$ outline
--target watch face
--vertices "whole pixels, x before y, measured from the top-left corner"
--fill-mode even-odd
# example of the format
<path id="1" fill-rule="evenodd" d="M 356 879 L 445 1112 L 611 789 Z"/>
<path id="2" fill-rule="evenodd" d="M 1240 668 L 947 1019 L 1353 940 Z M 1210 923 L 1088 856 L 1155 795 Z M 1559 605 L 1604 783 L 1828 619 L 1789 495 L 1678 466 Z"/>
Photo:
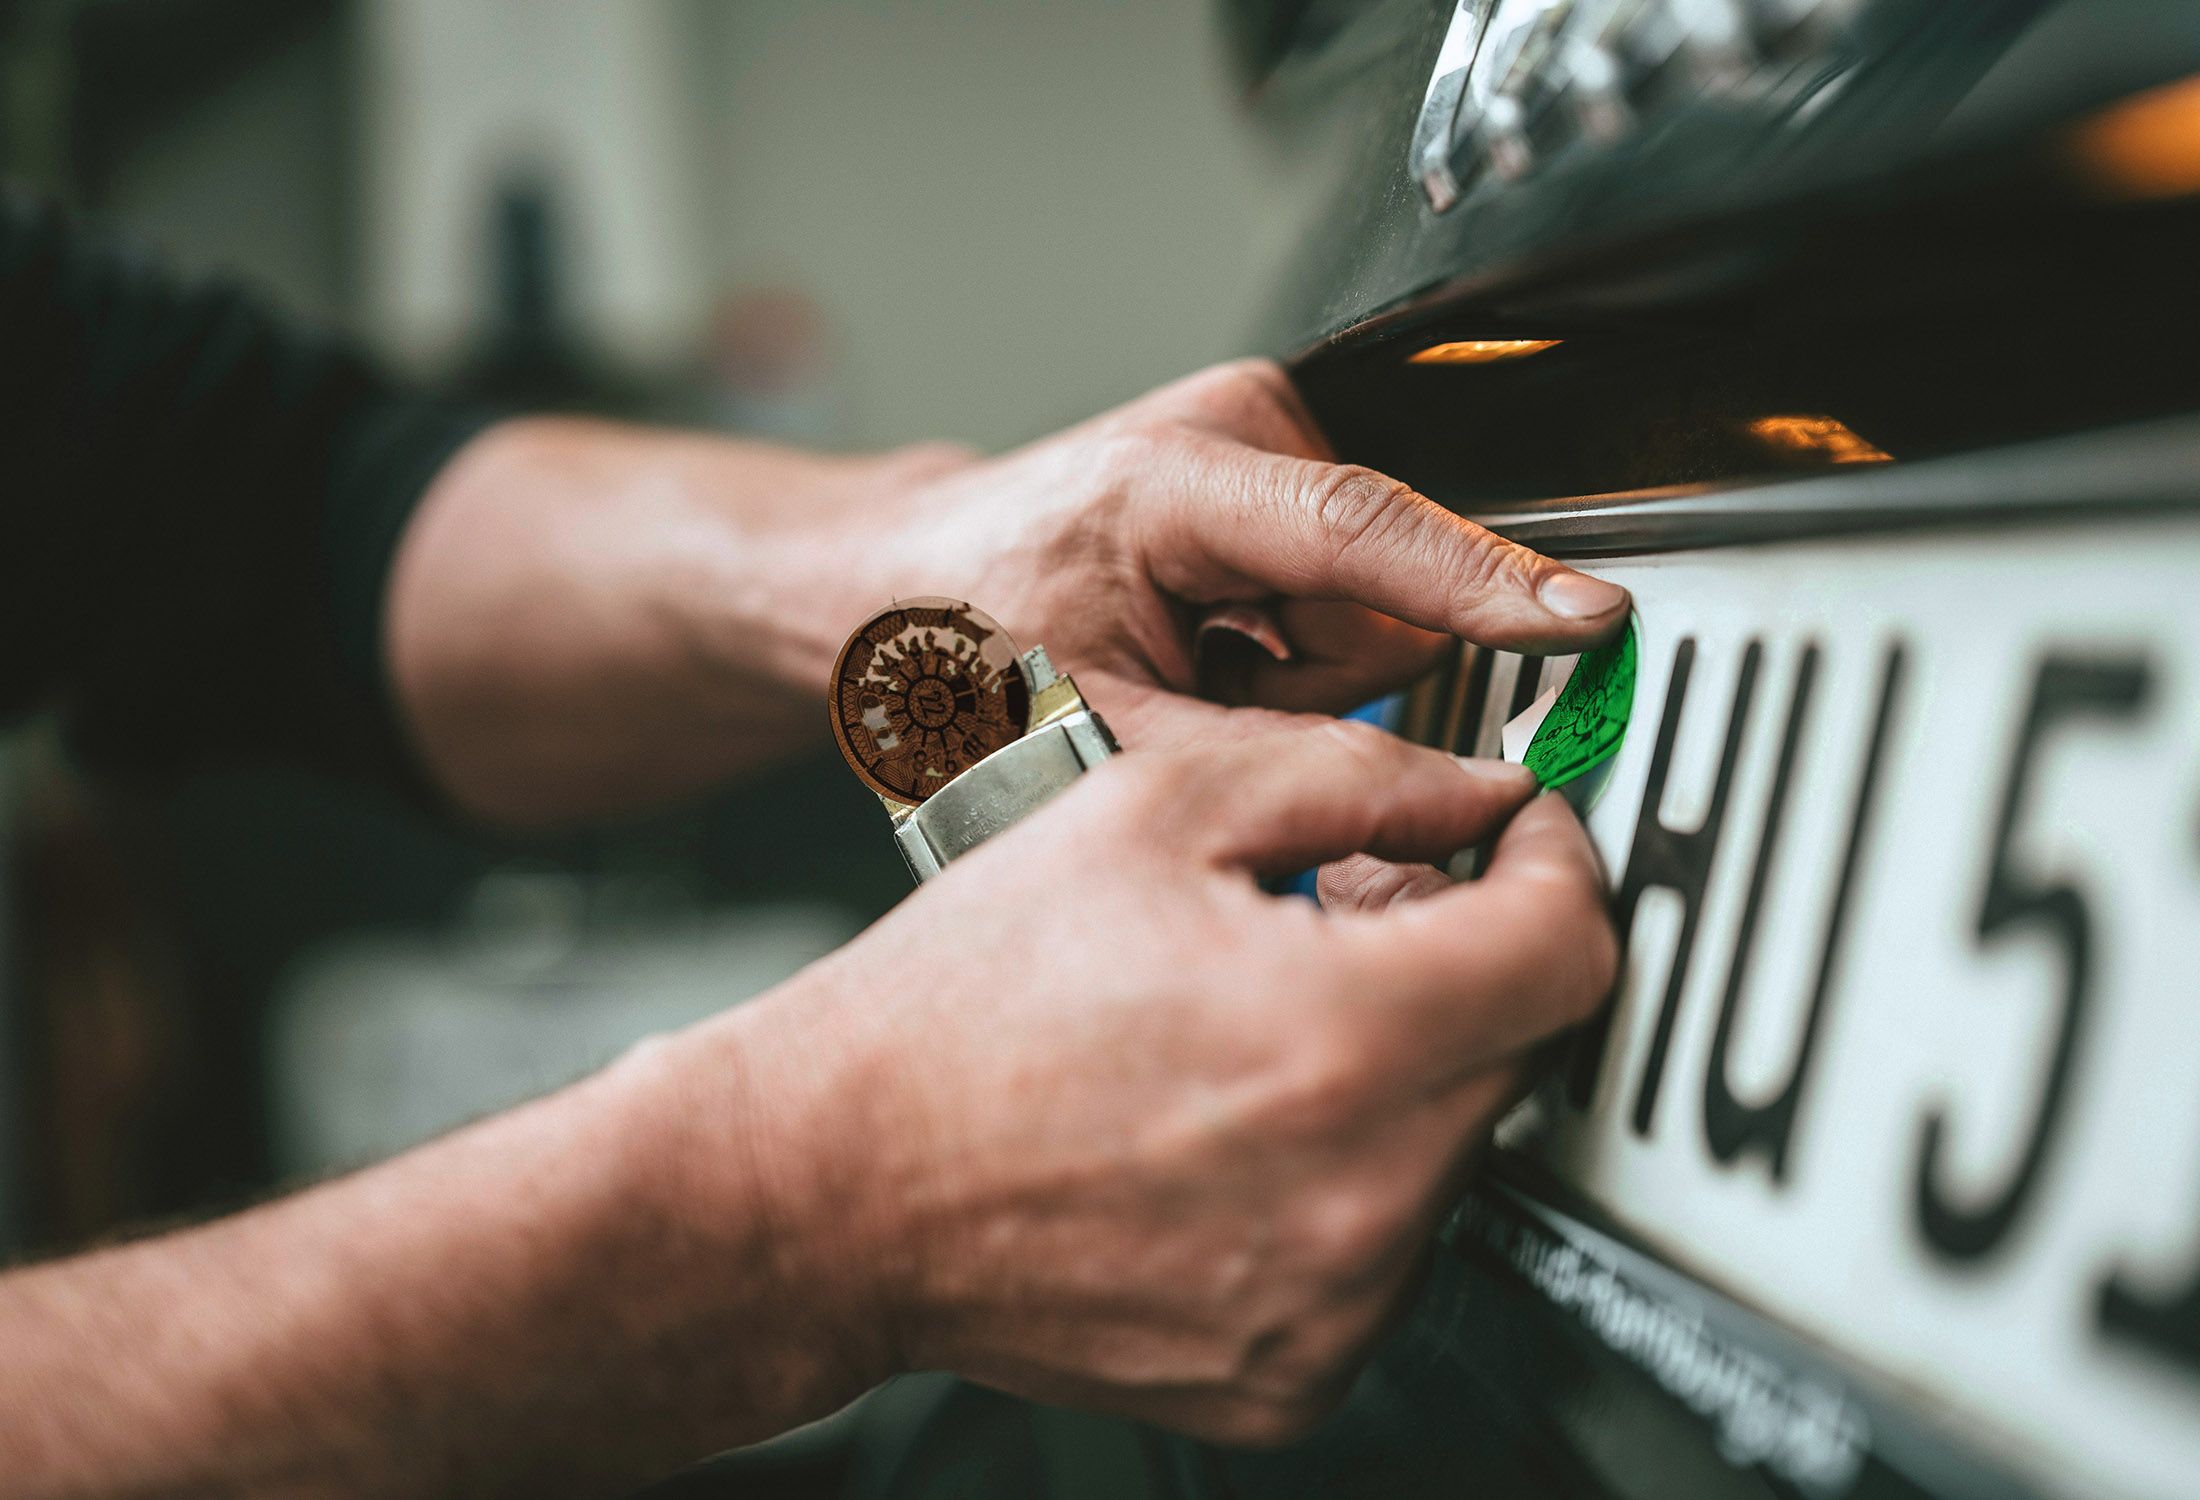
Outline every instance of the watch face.
<path id="1" fill-rule="evenodd" d="M 968 604 L 945 599 L 904 600 L 874 616 L 851 636 L 836 661 L 832 689 L 832 723 L 841 752 L 862 781 L 881 795 L 911 805 L 921 803 L 955 776 L 1023 735 L 1028 725 L 1029 693 L 1013 643 L 997 623 Z"/>

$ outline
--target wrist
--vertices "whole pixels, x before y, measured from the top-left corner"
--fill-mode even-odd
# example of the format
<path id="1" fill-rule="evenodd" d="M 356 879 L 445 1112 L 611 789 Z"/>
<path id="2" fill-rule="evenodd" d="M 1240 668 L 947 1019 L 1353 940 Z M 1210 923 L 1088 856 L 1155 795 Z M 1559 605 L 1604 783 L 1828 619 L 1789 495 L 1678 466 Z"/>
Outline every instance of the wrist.
<path id="1" fill-rule="evenodd" d="M 806 973 L 759 1000 L 632 1051 L 601 1078 L 615 1096 L 641 1221 L 657 1226 L 668 1257 L 664 1271 L 704 1322 L 723 1322 L 727 1357 L 743 1365 L 743 1383 L 769 1385 L 779 1426 L 823 1415 L 899 1370 L 894 1293 L 897 1237 L 888 1218 L 891 1198 L 878 1189 L 885 1098 L 870 1051 L 842 1018 L 825 982 Z"/>
<path id="2" fill-rule="evenodd" d="M 935 444 L 864 455 L 827 455 L 717 438 L 682 438 L 667 453 L 696 511 L 716 517 L 717 544 L 709 548 L 701 605 L 715 614 L 714 637 L 726 662 L 768 678 L 801 699 L 806 710 L 823 687 L 846 633 L 896 592 L 893 559 L 907 548 L 895 538 L 912 508 L 910 498 L 917 484 L 966 459 L 960 450 Z"/>
<path id="3" fill-rule="evenodd" d="M 830 458 L 754 444 L 579 419 L 527 417 L 489 428 L 446 466 L 405 531 L 389 581 L 384 640 L 393 693 L 408 735 L 429 777 L 462 809 L 494 822 L 528 825 L 598 816 L 687 796 L 744 770 L 824 740 L 822 701 L 834 651 L 867 608 L 880 548 L 871 497 L 894 504 L 879 461 Z"/>

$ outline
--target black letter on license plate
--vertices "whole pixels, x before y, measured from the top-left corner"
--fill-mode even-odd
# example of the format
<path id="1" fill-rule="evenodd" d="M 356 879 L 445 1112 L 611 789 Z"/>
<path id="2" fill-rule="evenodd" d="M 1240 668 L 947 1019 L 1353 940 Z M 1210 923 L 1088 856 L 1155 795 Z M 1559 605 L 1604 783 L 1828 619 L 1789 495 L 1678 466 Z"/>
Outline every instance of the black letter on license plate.
<path id="1" fill-rule="evenodd" d="M 1699 828 L 1681 832 L 1663 825 L 1659 813 L 1692 668 L 1696 643 L 1691 636 L 1679 642 L 1630 853 L 1615 904 L 1615 924 L 1623 942 L 1629 939 L 1639 901 L 1648 888 L 1668 888 L 1680 897 L 1685 909 L 1634 1113 L 1634 1129 L 1647 1134 L 1680 998 L 1686 979 L 1713 855 L 1720 834 L 1761 655 L 1761 644 L 1751 640 L 1743 655 L 1708 810 Z M 1609 1040 L 1611 1010 L 1607 1007 L 1580 1035 L 1570 1082 L 1570 1097 L 1584 1108 L 1592 1098 Z"/>
<path id="2" fill-rule="evenodd" d="M 1773 1181 L 1785 1180 L 1795 1121 L 1836 970 L 1851 894 L 1875 796 L 1876 785 L 1904 664 L 1904 650 L 1898 642 L 1887 651 L 1870 737 L 1852 807 L 1846 843 L 1820 945 L 1815 979 L 1787 1080 L 1762 1103 L 1746 1104 L 1735 1096 L 1728 1080 L 1728 1056 L 1754 948 L 1756 926 L 1783 824 L 1792 771 L 1808 716 L 1818 657 L 1815 645 L 1804 649 L 1767 807 L 1764 829 L 1742 914 L 1706 1073 L 1703 1121 L 1707 1143 L 1717 1161 L 1730 1162 L 1751 1151 L 1766 1158 Z"/>

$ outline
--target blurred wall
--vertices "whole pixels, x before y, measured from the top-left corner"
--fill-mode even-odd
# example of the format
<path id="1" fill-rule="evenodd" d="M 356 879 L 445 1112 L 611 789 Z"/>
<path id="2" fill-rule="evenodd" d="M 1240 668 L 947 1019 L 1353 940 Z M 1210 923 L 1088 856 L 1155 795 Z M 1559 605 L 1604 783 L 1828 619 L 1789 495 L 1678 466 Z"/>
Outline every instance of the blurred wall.
<path id="1" fill-rule="evenodd" d="M 747 289 L 797 289 L 819 305 L 829 330 L 840 441 L 863 446 L 944 435 L 999 446 L 1075 418 L 1240 346 L 1262 276 L 1253 264 L 1267 183 L 1258 144 L 1234 112 L 1210 8 L 1175 0 L 1069 5 L 1033 0 L 638 0 L 616 6 L 519 0 L 364 0 L 360 13 L 366 318 L 394 354 L 424 369 L 450 358 L 483 294 L 484 200 L 513 165 L 547 168 L 561 194 L 576 303 L 594 343 L 629 363 L 677 360 L 697 350 L 715 304 Z"/>
<path id="2" fill-rule="evenodd" d="M 708 76 L 710 255 L 723 281 L 790 280 L 810 287 L 839 322 L 852 437 L 869 444 L 947 435 L 990 446 L 1013 442 L 1095 411 L 1198 364 L 1241 351 L 1275 248 L 1261 234 L 1271 181 L 1256 138 L 1234 110 L 1212 6 L 1180 0 L 1071 4 L 1026 0 L 689 0 L 704 42 L 695 55 Z"/>
<path id="3" fill-rule="evenodd" d="M 424 369 L 448 362 L 476 332 L 493 277 L 488 234 L 496 193 L 521 177 L 554 190 L 563 293 L 592 345 L 626 364 L 675 361 L 688 346 L 706 302 L 699 199 L 704 183 L 701 120 L 690 112 L 684 65 L 694 46 L 694 20 L 673 0 L 360 0 L 355 24 L 361 110 L 363 309 L 375 334 L 394 355 Z"/>
<path id="4" fill-rule="evenodd" d="M 101 193 L 101 212 L 119 226 L 195 272 L 245 277 L 305 316 L 325 321 L 344 320 L 354 312 L 353 193 L 349 119 L 351 61 L 343 32 L 324 26 L 278 41 L 267 54 L 220 89 L 198 97 L 160 129 L 147 132 L 113 162 Z"/>
<path id="5" fill-rule="evenodd" d="M 944 436 L 1000 447 L 1079 418 L 1207 361 L 1240 352 L 1281 245 L 1269 212 L 1281 189 L 1261 142 L 1236 109 L 1211 6 L 1180 0 L 620 0 L 357 0 L 338 24 L 284 46 L 167 125 L 121 163 L 100 207 L 192 267 L 239 270 L 310 314 L 348 319 L 402 366 L 429 375 L 447 370 L 479 337 L 492 301 L 488 233 L 494 191 L 516 169 L 540 171 L 558 188 L 565 292 L 581 336 L 609 359 L 668 378 L 702 360 L 714 307 L 743 292 L 798 290 L 817 304 L 829 333 L 834 441 L 857 447 Z"/>

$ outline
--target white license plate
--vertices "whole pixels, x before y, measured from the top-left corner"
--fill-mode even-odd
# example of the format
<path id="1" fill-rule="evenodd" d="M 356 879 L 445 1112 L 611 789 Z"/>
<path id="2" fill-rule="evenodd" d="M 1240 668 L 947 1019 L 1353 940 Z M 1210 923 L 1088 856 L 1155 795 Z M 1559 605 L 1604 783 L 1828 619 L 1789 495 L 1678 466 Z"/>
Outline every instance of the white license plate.
<path id="1" fill-rule="evenodd" d="M 1763 1310 L 1925 1405 L 2016 1466 L 2075 1494 L 2200 1495 L 2200 689 L 2200 514 L 1732 548 L 1612 561 L 1592 569 L 1634 590 L 1641 619 L 1641 674 L 1628 735 L 1587 821 L 1612 874 L 1631 941 L 1608 1035 L 1577 1058 L 1577 1095 L 1525 1149 L 1671 1263 Z"/>

